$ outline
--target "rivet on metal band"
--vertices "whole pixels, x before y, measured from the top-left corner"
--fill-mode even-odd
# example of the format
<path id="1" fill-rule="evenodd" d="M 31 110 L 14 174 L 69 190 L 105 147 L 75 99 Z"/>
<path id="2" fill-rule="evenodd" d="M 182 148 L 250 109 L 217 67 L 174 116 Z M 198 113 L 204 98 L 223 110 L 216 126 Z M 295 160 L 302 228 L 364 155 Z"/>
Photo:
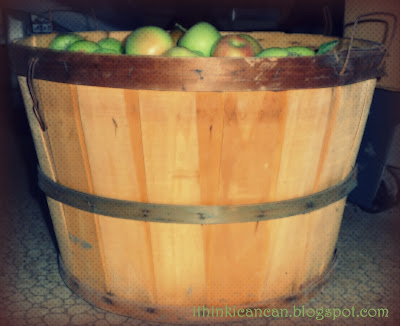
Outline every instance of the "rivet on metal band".
<path id="1" fill-rule="evenodd" d="M 38 180 L 40 189 L 49 197 L 55 200 L 78 209 L 96 214 L 110 217 L 152 222 L 187 224 L 219 224 L 253 222 L 283 218 L 302 214 L 306 214 L 334 203 L 348 195 L 357 186 L 356 173 L 356 168 L 340 183 L 320 192 L 308 196 L 282 201 L 243 205 L 208 206 L 204 205 L 176 205 L 136 202 L 102 197 L 77 191 L 55 182 L 48 177 L 38 167 Z"/>

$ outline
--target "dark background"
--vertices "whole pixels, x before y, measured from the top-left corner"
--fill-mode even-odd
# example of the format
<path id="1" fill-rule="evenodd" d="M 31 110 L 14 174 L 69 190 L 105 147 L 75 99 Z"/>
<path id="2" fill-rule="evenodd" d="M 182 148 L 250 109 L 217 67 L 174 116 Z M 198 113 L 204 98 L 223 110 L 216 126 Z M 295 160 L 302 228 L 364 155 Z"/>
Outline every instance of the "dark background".
<path id="1" fill-rule="evenodd" d="M 88 16 L 96 16 L 98 20 L 117 30 L 131 30 L 139 26 L 153 24 L 168 29 L 172 28 L 176 22 L 188 27 L 200 21 L 207 21 L 220 30 L 253 30 L 315 33 L 341 36 L 343 31 L 344 0 L 254 0 L 240 1 L 212 0 L 195 1 L 171 0 L 167 1 L 155 0 L 144 1 L 139 0 L 34 0 L 3 0 L 4 7 L 8 8 L 8 15 L 22 15 L 29 12 L 33 12 L 47 17 L 50 10 L 54 19 L 60 11 L 76 11 Z M 63 26 L 55 24 L 55 29 L 62 30 Z M 234 10 L 236 19 L 232 20 L 232 10 Z M 65 32 L 74 28 L 64 26 Z M 331 19 L 327 19 L 327 12 Z"/>

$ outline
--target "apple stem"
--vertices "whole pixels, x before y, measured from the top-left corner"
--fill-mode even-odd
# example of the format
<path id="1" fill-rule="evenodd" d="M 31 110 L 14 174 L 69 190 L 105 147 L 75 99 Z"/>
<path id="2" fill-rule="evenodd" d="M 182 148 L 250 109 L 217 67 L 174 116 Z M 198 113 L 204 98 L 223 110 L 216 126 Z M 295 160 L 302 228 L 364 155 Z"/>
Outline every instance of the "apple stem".
<path id="1" fill-rule="evenodd" d="M 183 26 L 178 23 L 175 23 L 175 27 L 185 33 L 187 32 L 187 29 L 183 27 Z"/>

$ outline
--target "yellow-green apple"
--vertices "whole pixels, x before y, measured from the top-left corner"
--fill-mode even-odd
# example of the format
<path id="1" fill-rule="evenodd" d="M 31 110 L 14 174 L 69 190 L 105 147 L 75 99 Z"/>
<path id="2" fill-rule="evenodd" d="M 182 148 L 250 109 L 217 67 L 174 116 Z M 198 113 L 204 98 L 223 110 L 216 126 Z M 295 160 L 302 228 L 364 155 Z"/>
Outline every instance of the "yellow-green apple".
<path id="1" fill-rule="evenodd" d="M 251 36 L 247 34 L 238 34 L 243 37 L 248 41 L 249 41 L 252 46 L 254 51 L 254 55 L 256 55 L 260 52 L 262 51 L 262 47 L 258 41 L 254 38 Z"/>
<path id="2" fill-rule="evenodd" d="M 170 57 L 201 57 L 201 55 L 192 51 L 191 51 L 188 49 L 183 47 L 175 46 L 166 51 L 163 55 L 163 56 Z"/>
<path id="3" fill-rule="evenodd" d="M 306 47 L 296 46 L 291 46 L 293 47 L 288 47 L 286 48 L 291 56 L 315 56 L 315 52 L 312 50 Z"/>
<path id="4" fill-rule="evenodd" d="M 69 34 L 59 34 L 54 37 L 49 46 L 50 49 L 57 50 L 64 50 L 70 45 L 75 42 L 83 40 L 85 38 L 78 34 L 71 33 Z"/>
<path id="5" fill-rule="evenodd" d="M 206 22 L 199 22 L 191 27 L 183 36 L 179 39 L 178 46 L 184 47 L 190 50 L 200 54 L 204 56 L 210 56 L 212 48 L 214 44 L 221 36 L 218 30 L 212 25 Z"/>
<path id="6" fill-rule="evenodd" d="M 111 49 L 116 51 L 117 52 L 122 54 L 123 52 L 123 47 L 120 41 L 114 38 L 107 37 L 97 42 L 102 48 Z"/>
<path id="7" fill-rule="evenodd" d="M 263 50 L 255 56 L 260 57 L 286 57 L 290 55 L 288 50 L 284 48 L 275 47 L 271 47 Z"/>
<path id="8" fill-rule="evenodd" d="M 243 37 L 237 34 L 231 35 L 226 35 L 220 38 L 214 45 L 211 52 L 211 56 L 216 57 L 249 57 L 254 56 L 254 51 L 252 46 L 250 42 Z"/>
<path id="9" fill-rule="evenodd" d="M 81 40 L 73 43 L 66 48 L 67 51 L 76 52 L 80 52 L 91 53 L 99 49 L 101 49 L 101 46 L 94 42 L 85 40 Z"/>
<path id="10" fill-rule="evenodd" d="M 161 55 L 173 46 L 173 43 L 171 37 L 168 32 L 161 28 L 156 26 L 145 26 L 137 29 L 130 34 L 127 39 L 125 46 L 125 53 L 132 55 Z"/>

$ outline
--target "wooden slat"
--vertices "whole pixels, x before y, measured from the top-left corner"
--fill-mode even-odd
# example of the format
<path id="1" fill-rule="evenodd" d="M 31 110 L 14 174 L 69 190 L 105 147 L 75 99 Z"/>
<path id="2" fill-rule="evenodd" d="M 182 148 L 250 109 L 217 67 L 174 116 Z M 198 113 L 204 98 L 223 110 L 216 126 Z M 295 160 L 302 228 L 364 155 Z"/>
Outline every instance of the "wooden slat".
<path id="1" fill-rule="evenodd" d="M 303 265 L 298 270 L 298 285 L 301 282 L 305 283 L 314 279 L 323 274 L 325 270 L 331 261 L 335 250 L 346 201 L 346 197 L 340 200 L 327 206 L 322 210 L 317 211 L 310 214 L 303 220 L 308 230 L 307 240 L 304 253 Z M 308 254 L 313 251 L 313 255 Z"/>
<path id="2" fill-rule="evenodd" d="M 65 84 L 43 81 L 39 81 L 40 99 L 50 141 L 56 174 L 59 183 L 80 191 L 92 193 L 91 183 L 83 141 L 80 132 L 81 128 L 77 107 L 75 86 Z M 65 220 L 75 266 L 73 272 L 76 277 L 83 281 L 93 285 L 96 289 L 106 291 L 106 284 L 101 247 L 99 247 L 99 239 L 97 219 L 93 214 L 76 209 L 67 205 L 63 205 Z"/>
<path id="3" fill-rule="evenodd" d="M 42 131 L 38 122 L 32 110 L 33 103 L 27 85 L 27 81 L 25 77 L 18 76 L 18 79 L 26 111 L 27 116 L 31 131 L 40 167 L 46 175 L 54 181 L 57 181 L 54 165 L 53 157 L 51 151 L 48 135 Z M 53 225 L 57 240 L 58 246 L 60 250 L 60 254 L 67 268 L 73 272 L 75 269 L 75 261 L 74 261 L 70 243 L 66 224 L 66 220 L 63 208 L 63 205 L 49 198 L 46 199 L 48 203 Z M 37 82 L 35 82 L 35 89 L 38 88 Z"/>
<path id="4" fill-rule="evenodd" d="M 163 92 L 141 91 L 139 95 L 140 115 L 141 117 L 148 201 L 156 203 L 185 204 L 198 204 L 201 200 L 199 174 L 199 161 L 196 111 L 196 94 L 187 92 Z M 205 297 L 205 287 L 203 238 L 202 227 L 198 225 L 176 225 L 152 223 L 150 227 L 153 255 L 155 282 L 157 290 L 157 302 L 161 304 L 188 305 L 204 301 Z"/>
<path id="5" fill-rule="evenodd" d="M 287 101 L 285 92 L 268 92 L 236 93 L 226 93 L 224 125 L 219 193 L 219 204 L 223 205 L 242 204 L 249 204 L 269 201 L 273 193 L 280 162 L 281 152 L 281 145 L 283 138 L 283 129 L 286 117 L 286 109 Z"/>
<path id="6" fill-rule="evenodd" d="M 224 122 L 224 109 L 225 93 L 216 93 L 208 92 L 206 93 L 197 93 L 196 97 L 197 119 L 198 148 L 199 156 L 200 191 L 201 197 L 201 205 L 218 205 L 219 179 L 222 141 Z M 209 256 L 214 250 L 213 244 L 211 240 L 213 227 L 204 224 L 203 231 L 205 278 L 205 288 L 206 296 L 202 303 L 209 304 L 212 300 L 210 300 L 211 286 L 212 282 L 210 273 L 211 269 Z"/>
<path id="7" fill-rule="evenodd" d="M 329 123 L 329 109 L 331 101 L 332 88 L 324 88 L 322 89 L 313 89 L 306 92 L 297 90 L 289 92 L 288 99 L 288 112 L 285 130 L 285 134 L 278 177 L 278 182 L 275 194 L 275 200 L 285 200 L 309 195 L 314 192 L 314 183 L 317 176 L 318 166 L 320 155 L 323 145 L 323 138 L 326 129 Z"/>
<path id="8" fill-rule="evenodd" d="M 222 138 L 224 110 L 224 93 L 207 92 L 205 93 L 197 93 L 196 96 L 198 145 L 200 185 L 201 205 L 217 205 L 218 201 L 218 191 L 221 155 Z"/>
<path id="9" fill-rule="evenodd" d="M 365 82 L 342 87 L 335 89 L 331 106 L 330 125 L 326 132 L 324 143 L 324 149 L 319 164 L 319 174 L 314 186 L 314 191 L 319 191 L 345 178 L 354 166 L 367 118 L 375 84 L 375 80 Z M 303 268 L 299 270 L 299 279 L 311 280 L 321 274 L 329 263 L 334 251 L 342 218 L 346 197 L 336 203 L 329 205 L 326 209 L 324 214 L 310 213 L 305 220 L 308 234 L 304 255 L 304 261 Z M 312 257 L 306 253 L 316 252 Z"/>
<path id="10" fill-rule="evenodd" d="M 352 152 L 354 144 L 360 125 L 363 115 L 364 104 L 369 81 L 346 86 L 339 87 L 340 90 L 336 90 L 334 95 L 339 97 L 332 101 L 339 101 L 337 115 L 336 113 L 335 123 L 332 129 L 329 141 L 327 145 L 326 155 L 323 159 L 321 173 L 315 188 L 316 192 L 320 189 L 325 189 L 341 181 L 344 177 L 345 171 L 348 167 L 348 162 Z"/>
<path id="11" fill-rule="evenodd" d="M 284 200 L 301 197 L 312 194 L 318 168 L 319 159 L 323 144 L 323 136 L 329 122 L 328 115 L 332 92 L 330 88 L 310 90 L 306 92 L 297 90 L 288 92 L 288 102 L 284 141 L 283 142 L 277 182 L 274 195 L 274 200 Z M 298 269 L 303 265 L 302 259 L 304 252 L 308 230 L 305 224 L 306 214 L 273 221 L 269 224 L 271 236 L 269 240 L 267 267 L 265 277 L 263 295 L 268 296 L 264 299 L 283 296 L 298 291 L 299 287 L 296 283 Z"/>
<path id="12" fill-rule="evenodd" d="M 338 112 L 340 108 L 341 88 L 332 88 L 332 93 L 331 100 L 327 114 L 328 122 L 324 134 L 321 138 L 323 142 L 323 146 L 321 150 L 317 168 L 316 169 L 316 177 L 313 181 L 313 188 L 316 192 L 319 189 L 326 189 L 320 186 L 319 187 L 322 170 L 323 169 L 336 120 Z M 319 240 L 314 238 L 314 234 L 308 233 L 304 239 L 303 244 L 304 252 L 299 257 L 304 257 L 308 261 L 303 263 L 300 268 L 297 269 L 296 274 L 297 274 L 296 287 L 297 288 L 313 278 L 319 276 L 319 271 L 317 274 L 310 269 L 310 263 L 312 269 L 315 265 L 317 270 L 323 272 L 322 266 L 323 268 L 330 258 L 324 256 L 328 253 L 323 250 L 319 250 L 314 254 L 312 259 L 307 259 L 306 254 L 311 242 L 312 242 L 314 246 L 316 241 L 320 246 L 322 244 Z M 303 218 L 304 228 L 310 231 L 309 228 L 313 230 L 318 230 L 321 235 L 329 228 L 331 233 L 339 229 L 332 227 L 339 222 L 339 226 L 342 218 L 336 213 L 340 210 L 343 210 L 344 201 L 339 201 L 324 209 L 314 212 Z M 316 247 L 314 248 L 323 249 L 320 247 Z M 336 234 L 336 240 L 338 235 Z"/>
<path id="13" fill-rule="evenodd" d="M 155 203 L 193 204 L 199 202 L 200 194 L 199 188 L 198 145 L 197 134 L 195 93 L 181 92 L 163 92 L 141 91 L 139 94 L 140 112 L 142 123 L 143 145 L 144 151 L 148 200 Z"/>
<path id="14" fill-rule="evenodd" d="M 342 176 L 343 180 L 350 172 L 354 168 L 357 157 L 363 136 L 368 117 L 369 116 L 370 108 L 377 80 L 373 79 L 366 82 L 365 83 L 364 87 L 366 87 L 365 94 L 363 102 L 362 109 L 360 105 L 360 110 L 362 110 L 362 115 L 357 126 L 357 131 L 355 137 L 354 137 L 352 146 L 351 153 L 348 158 L 348 161 L 345 167 Z M 354 124 L 356 125 L 357 123 L 355 120 Z M 364 95 L 364 94 L 360 94 L 360 96 Z M 358 104 L 361 105 L 361 103 Z"/>
<path id="15" fill-rule="evenodd" d="M 25 107 L 27 116 L 36 150 L 40 167 L 47 176 L 53 180 L 57 181 L 48 135 L 42 131 L 38 122 L 32 110 L 33 103 L 27 85 L 27 79 L 18 75 L 18 79 Z M 74 270 L 74 262 L 72 254 L 67 230 L 65 217 L 62 205 L 47 197 L 48 204 L 61 256 L 67 268 Z M 38 87 L 37 82 L 33 82 L 36 90 Z"/>
<path id="16" fill-rule="evenodd" d="M 277 93 L 269 92 L 265 93 L 227 93 L 225 98 L 224 123 L 218 205 L 233 204 L 256 203 L 270 200 L 272 191 L 275 186 L 277 173 L 279 166 L 281 145 L 283 140 L 283 128 L 286 116 L 286 94 L 282 92 Z M 205 235 L 207 267 L 207 304 L 212 305 L 237 304 L 256 301 L 261 285 L 265 266 L 264 264 L 268 243 L 268 223 L 264 222 L 239 224 L 206 226 L 208 231 Z"/>
<path id="17" fill-rule="evenodd" d="M 127 93 L 123 90 L 117 89 L 108 89 L 85 86 L 78 86 L 77 89 L 82 125 L 93 184 L 93 191 L 96 195 L 119 199 L 139 201 L 146 200 L 146 194 L 141 143 L 140 118 L 136 93 Z M 129 221 L 99 216 L 99 224 L 104 252 L 105 266 L 108 276 L 110 291 L 113 295 L 148 303 L 155 301 L 150 238 L 148 225 L 144 222 Z"/>

